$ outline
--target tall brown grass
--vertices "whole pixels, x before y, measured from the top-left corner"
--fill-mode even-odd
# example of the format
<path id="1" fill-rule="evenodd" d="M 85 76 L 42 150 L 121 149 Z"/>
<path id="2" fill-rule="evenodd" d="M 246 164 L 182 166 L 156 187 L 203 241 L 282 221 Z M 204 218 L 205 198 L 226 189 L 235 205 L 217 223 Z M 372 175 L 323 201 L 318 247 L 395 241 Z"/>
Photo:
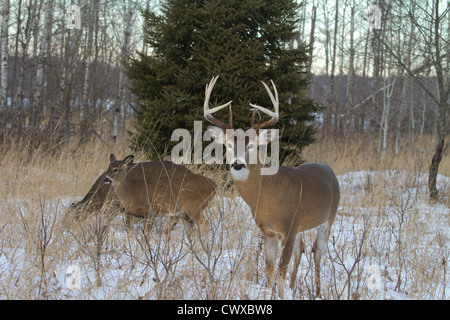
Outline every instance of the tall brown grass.
<path id="1" fill-rule="evenodd" d="M 363 135 L 355 135 L 351 139 L 347 140 L 331 138 L 319 138 L 318 142 L 305 148 L 303 155 L 306 160 L 327 163 L 335 170 L 336 174 L 342 174 L 350 171 L 395 169 L 411 171 L 412 172 L 419 171 L 424 173 L 428 173 L 428 167 L 431 162 L 434 150 L 435 142 L 433 137 L 429 135 L 424 135 L 420 144 L 411 145 L 409 141 L 405 140 L 400 144 L 398 153 L 394 153 L 394 143 L 391 141 L 386 151 L 378 150 L 378 137 L 375 135 L 365 134 Z M 439 173 L 450 177 L 450 164 L 448 153 L 443 159 L 439 168 Z"/>
<path id="2" fill-rule="evenodd" d="M 92 234 L 100 220 L 96 217 L 78 233 L 65 230 L 60 222 L 67 206 L 84 195 L 98 176 L 107 168 L 110 153 L 115 153 L 120 158 L 132 153 L 125 139 L 114 144 L 95 140 L 82 147 L 70 143 L 51 153 L 36 149 L 31 153 L 25 144 L 1 145 L 0 165 L 0 298 L 33 299 L 70 298 L 82 299 L 103 298 L 194 299 L 217 298 L 225 299 L 236 298 L 272 298 L 271 291 L 264 289 L 264 252 L 260 236 L 249 212 L 236 198 L 227 171 L 208 166 L 189 166 L 192 170 L 206 175 L 218 184 L 218 194 L 228 197 L 215 199 L 211 209 L 204 213 L 210 222 L 206 235 L 187 234 L 182 224 L 169 236 L 154 231 L 147 239 L 137 226 L 131 234 L 126 233 L 120 214 L 109 224 L 109 237 L 93 240 Z M 382 280 L 392 284 L 391 290 L 413 298 L 445 298 L 448 267 L 448 234 L 430 226 L 431 221 L 423 221 L 423 210 L 432 210 L 419 204 L 427 199 L 426 193 L 409 198 L 402 192 L 425 182 L 393 174 L 381 176 L 366 174 L 364 181 L 353 189 L 346 189 L 343 182 L 341 206 L 338 219 L 333 227 L 323 268 L 323 298 L 333 299 L 354 298 L 390 298 L 366 289 L 369 264 L 380 266 Z M 434 139 L 426 137 L 422 146 L 411 146 L 405 141 L 397 155 L 389 149 L 384 152 L 377 151 L 377 138 L 369 136 L 360 136 L 348 141 L 322 139 L 304 150 L 304 160 L 327 163 L 340 175 L 353 171 L 372 171 L 395 170 L 427 174 Z M 305 254 L 297 287 L 290 295 L 296 299 L 313 298 L 312 256 Z M 78 290 L 67 290 L 64 285 L 66 267 L 74 264 L 80 266 L 83 275 L 82 288 Z M 450 162 L 446 154 L 440 166 L 440 174 L 450 176 Z M 443 205 L 450 206 L 447 186 L 442 197 Z M 136 161 L 146 161 L 142 154 L 136 154 Z M 304 236 L 312 243 L 315 234 L 311 233 Z M 423 232 L 427 233 L 426 241 L 417 236 Z M 435 221 L 449 220 L 448 214 Z"/>

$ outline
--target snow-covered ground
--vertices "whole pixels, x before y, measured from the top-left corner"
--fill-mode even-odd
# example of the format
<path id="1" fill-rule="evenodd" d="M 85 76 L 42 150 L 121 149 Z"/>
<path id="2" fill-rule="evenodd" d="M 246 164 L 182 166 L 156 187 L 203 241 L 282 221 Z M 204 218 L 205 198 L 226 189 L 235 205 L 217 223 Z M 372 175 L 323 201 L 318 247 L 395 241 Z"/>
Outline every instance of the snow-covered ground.
<path id="1" fill-rule="evenodd" d="M 143 235 L 141 225 L 136 223 L 132 232 L 127 233 L 121 214 L 109 220 L 101 215 L 93 217 L 77 230 L 64 230 L 60 223 L 66 209 L 73 200 L 71 195 L 50 199 L 45 196 L 45 188 L 41 188 L 41 196 L 31 202 L 22 196 L 0 200 L 0 298 L 101 299 L 270 299 L 273 292 L 265 287 L 264 247 L 248 207 L 240 197 L 232 198 L 217 196 L 206 214 L 209 224 L 201 237 L 196 233 L 187 234 L 185 226 L 179 223 L 168 237 L 164 232 L 164 220 L 155 226 L 149 239 Z M 427 178 L 425 174 L 394 170 L 372 172 L 366 171 L 349 172 L 338 177 L 341 187 L 341 203 L 321 264 L 322 299 L 448 299 L 450 284 L 448 277 L 450 222 L 449 202 L 450 178 L 440 175 L 437 182 L 444 199 L 439 203 L 429 203 L 427 195 Z M 296 287 L 289 290 L 290 270 L 285 285 L 285 299 L 312 299 L 314 290 L 313 261 L 310 252 L 315 235 L 314 230 L 304 234 L 308 249 L 303 254 Z M 108 229 L 102 229 L 101 224 L 108 224 Z"/>

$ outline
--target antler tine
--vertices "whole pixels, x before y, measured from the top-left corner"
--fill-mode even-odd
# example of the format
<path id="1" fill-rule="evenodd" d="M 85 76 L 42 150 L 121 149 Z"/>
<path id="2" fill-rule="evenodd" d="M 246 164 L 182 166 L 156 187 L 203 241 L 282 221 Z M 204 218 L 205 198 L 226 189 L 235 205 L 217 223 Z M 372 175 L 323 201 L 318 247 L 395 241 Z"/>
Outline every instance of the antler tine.
<path id="1" fill-rule="evenodd" d="M 217 76 L 212 78 L 209 84 L 206 85 L 205 90 L 204 112 L 204 116 L 206 120 L 216 125 L 224 130 L 228 129 L 232 129 L 232 117 L 231 104 L 232 100 L 224 104 L 211 109 L 209 107 L 209 101 L 212 90 L 219 76 L 220 75 Z M 212 114 L 230 105 L 230 124 L 227 124 L 213 117 Z"/>
<path id="2" fill-rule="evenodd" d="M 251 118 L 251 123 L 250 127 L 253 128 L 255 127 L 255 120 L 257 109 L 255 108 L 254 107 Z"/>
<path id="3" fill-rule="evenodd" d="M 273 112 L 267 109 L 255 104 L 250 103 L 250 106 L 261 111 L 262 112 L 272 117 L 271 119 L 262 123 L 254 124 L 254 118 L 253 116 L 252 127 L 255 129 L 260 129 L 269 126 L 273 125 L 278 121 L 279 115 L 279 104 L 278 93 L 275 85 L 273 81 L 271 80 L 270 80 L 272 85 L 274 89 L 275 97 L 272 93 L 269 87 L 262 81 L 261 81 L 269 95 L 275 110 L 275 112 Z"/>
<path id="4" fill-rule="evenodd" d="M 261 119 L 261 115 L 256 107 L 255 109 L 254 107 L 251 118 L 251 123 L 250 128 L 259 128 L 258 125 L 260 123 Z M 256 113 L 258 116 L 258 123 L 255 123 Z"/>

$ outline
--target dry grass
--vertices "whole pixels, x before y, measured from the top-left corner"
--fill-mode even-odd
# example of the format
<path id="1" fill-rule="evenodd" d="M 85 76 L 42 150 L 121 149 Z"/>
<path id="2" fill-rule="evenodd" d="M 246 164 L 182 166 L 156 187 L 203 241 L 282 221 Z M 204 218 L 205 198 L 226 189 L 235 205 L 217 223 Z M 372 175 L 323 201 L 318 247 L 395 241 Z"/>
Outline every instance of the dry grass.
<path id="1" fill-rule="evenodd" d="M 69 145 L 51 156 L 38 150 L 30 154 L 25 145 L 2 146 L 0 160 L 0 299 L 57 299 L 64 298 L 87 299 L 186 299 L 246 299 L 271 298 L 271 291 L 264 288 L 264 256 L 260 236 L 248 209 L 227 186 L 230 177 L 205 166 L 190 168 L 215 180 L 219 186 L 218 193 L 229 197 L 217 197 L 205 214 L 210 224 L 203 233 L 187 233 L 185 227 L 180 223 L 169 236 L 164 231 L 163 225 L 155 227 L 150 238 L 145 237 L 139 224 L 135 225 L 133 232 L 127 234 L 121 214 L 106 220 L 102 211 L 82 225 L 66 231 L 61 224 L 62 216 L 69 204 L 85 194 L 95 180 L 107 167 L 110 152 L 121 158 L 131 153 L 124 141 L 112 146 L 93 142 L 81 150 Z M 351 142 L 321 141 L 305 150 L 304 159 L 329 164 L 340 176 L 342 199 L 339 214 L 333 227 L 322 269 L 323 299 L 387 299 L 391 298 L 444 299 L 448 298 L 449 218 L 449 186 L 444 184 L 442 203 L 428 204 L 424 178 L 431 155 L 408 147 L 406 142 L 398 155 L 387 152 L 381 156 L 376 149 L 376 139 L 361 137 Z M 296 289 L 286 291 L 286 298 L 311 299 L 314 291 L 312 258 L 309 253 L 303 256 Z M 80 289 L 69 290 L 67 281 L 73 278 L 68 271 L 74 265 L 80 273 Z M 440 173 L 450 177 L 450 162 L 447 154 L 441 164 Z M 376 275 L 381 282 L 375 291 L 368 289 L 368 282 Z M 305 235 L 311 249 L 314 232 Z M 355 175 L 345 173 L 361 170 L 359 181 L 355 181 Z M 136 161 L 145 161 L 143 155 L 136 155 Z M 379 276 L 370 272 L 373 265 Z M 432 145 L 431 139 L 423 145 Z"/>
<path id="2" fill-rule="evenodd" d="M 434 139 L 430 136 L 424 135 L 421 145 L 417 143 L 413 148 L 408 141 L 403 141 L 400 145 L 398 154 L 395 155 L 393 142 L 389 143 L 388 150 L 384 153 L 377 150 L 377 136 L 364 135 L 362 136 L 356 136 L 350 140 L 345 141 L 331 138 L 321 139 L 316 143 L 306 148 L 304 152 L 304 158 L 308 161 L 315 161 L 329 164 L 335 171 L 339 175 L 350 171 L 367 170 L 372 171 L 390 169 L 406 170 L 412 172 L 419 172 L 427 173 L 430 162 L 433 155 L 435 143 Z M 450 177 L 450 164 L 448 152 L 443 159 L 439 168 L 439 173 Z"/>

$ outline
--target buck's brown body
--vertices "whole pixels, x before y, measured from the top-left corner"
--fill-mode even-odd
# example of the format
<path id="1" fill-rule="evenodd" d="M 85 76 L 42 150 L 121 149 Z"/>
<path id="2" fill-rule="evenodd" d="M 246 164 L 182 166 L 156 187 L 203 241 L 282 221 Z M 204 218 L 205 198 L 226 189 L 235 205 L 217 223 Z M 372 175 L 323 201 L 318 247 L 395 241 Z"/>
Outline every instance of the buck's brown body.
<path id="1" fill-rule="evenodd" d="M 250 207 L 256 223 L 269 236 L 276 234 L 286 238 L 290 236 L 284 232 L 285 226 L 291 224 L 296 227 L 290 233 L 295 234 L 314 228 L 326 222 L 334 220 L 339 201 L 339 184 L 331 168 L 323 164 L 315 163 L 309 163 L 296 167 L 280 167 L 278 173 L 274 175 L 260 175 L 260 165 L 248 165 L 249 173 L 248 180 L 244 181 L 235 180 L 234 184 L 242 197 Z M 279 212 L 275 216 L 272 212 Z"/>

